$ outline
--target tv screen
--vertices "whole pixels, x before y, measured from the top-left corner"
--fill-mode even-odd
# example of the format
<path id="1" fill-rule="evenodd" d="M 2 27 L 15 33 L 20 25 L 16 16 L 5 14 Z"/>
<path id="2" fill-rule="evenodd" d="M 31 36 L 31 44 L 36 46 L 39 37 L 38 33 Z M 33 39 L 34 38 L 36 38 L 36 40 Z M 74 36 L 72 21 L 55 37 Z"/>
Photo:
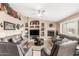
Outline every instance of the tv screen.
<path id="1" fill-rule="evenodd" d="M 30 30 L 30 35 L 39 35 L 39 30 Z"/>

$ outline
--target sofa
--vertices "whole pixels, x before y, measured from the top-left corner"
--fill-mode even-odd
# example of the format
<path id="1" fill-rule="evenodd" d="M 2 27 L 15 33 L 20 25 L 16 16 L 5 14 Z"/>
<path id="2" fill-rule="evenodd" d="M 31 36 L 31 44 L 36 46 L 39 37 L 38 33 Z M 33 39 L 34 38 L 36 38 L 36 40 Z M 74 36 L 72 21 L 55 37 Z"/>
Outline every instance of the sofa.
<path id="1" fill-rule="evenodd" d="M 76 47 L 78 43 L 78 41 L 76 40 L 71 40 L 67 38 L 64 39 L 60 41 L 62 43 L 56 43 L 56 41 L 52 47 L 52 49 L 48 48 L 45 48 L 41 49 L 41 56 L 71 56 L 75 55 Z"/>
<path id="2" fill-rule="evenodd" d="M 3 46 L 4 47 L 4 45 L 11 46 L 9 44 L 12 44 L 17 47 L 16 48 L 12 49 L 14 51 L 17 48 L 19 53 L 19 56 L 32 56 L 32 49 L 30 47 L 28 47 L 28 40 L 23 37 L 20 33 L 19 35 L 12 35 L 12 36 L 5 37 L 3 38 L 3 41 L 0 42 L 1 46 Z M 15 56 L 16 54 L 13 55 L 11 56 Z M 2 50 L 2 48 L 0 48 Z M 5 44 L 3 45 L 3 44 Z M 7 48 L 9 50 L 8 48 Z M 8 45 L 7 44 L 8 44 Z M 5 50 L 6 51 L 6 50 Z"/>

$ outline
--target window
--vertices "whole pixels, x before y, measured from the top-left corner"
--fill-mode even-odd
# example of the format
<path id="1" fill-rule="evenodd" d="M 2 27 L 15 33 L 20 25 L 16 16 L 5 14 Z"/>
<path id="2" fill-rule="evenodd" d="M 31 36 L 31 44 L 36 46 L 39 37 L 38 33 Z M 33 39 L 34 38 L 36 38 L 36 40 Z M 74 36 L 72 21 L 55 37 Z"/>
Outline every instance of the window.
<path id="1" fill-rule="evenodd" d="M 63 33 L 71 35 L 76 35 L 74 36 L 78 35 L 78 21 L 69 21 L 64 23 L 63 23 L 59 26 L 61 27 L 60 32 Z"/>

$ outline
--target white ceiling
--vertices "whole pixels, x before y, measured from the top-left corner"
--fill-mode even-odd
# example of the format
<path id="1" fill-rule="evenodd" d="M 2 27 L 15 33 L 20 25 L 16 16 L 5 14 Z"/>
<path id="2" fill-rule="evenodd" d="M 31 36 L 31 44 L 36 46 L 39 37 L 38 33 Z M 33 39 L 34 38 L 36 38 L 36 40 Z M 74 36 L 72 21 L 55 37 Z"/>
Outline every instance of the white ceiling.
<path id="1" fill-rule="evenodd" d="M 9 3 L 12 8 L 23 15 L 28 16 L 41 18 L 45 20 L 53 21 L 57 21 L 62 20 L 62 19 L 71 15 L 79 11 L 79 4 L 77 3 Z M 45 10 L 45 13 L 41 16 L 37 16 L 38 12 L 38 10 Z"/>

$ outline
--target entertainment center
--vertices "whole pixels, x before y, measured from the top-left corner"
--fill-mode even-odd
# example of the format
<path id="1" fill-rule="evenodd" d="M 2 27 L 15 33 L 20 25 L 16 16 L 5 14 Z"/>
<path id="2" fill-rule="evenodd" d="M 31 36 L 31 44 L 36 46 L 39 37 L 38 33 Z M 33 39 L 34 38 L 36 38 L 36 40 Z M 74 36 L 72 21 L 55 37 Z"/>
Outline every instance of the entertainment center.
<path id="1" fill-rule="evenodd" d="M 27 21 L 25 24 L 25 34 L 28 39 L 33 39 L 34 37 L 38 37 L 45 40 L 51 37 L 52 36 L 54 36 L 56 31 L 56 25 L 52 23 L 54 22 L 50 23 L 52 22 L 50 22 L 37 19 L 36 19 L 29 17 L 28 16 Z"/>

